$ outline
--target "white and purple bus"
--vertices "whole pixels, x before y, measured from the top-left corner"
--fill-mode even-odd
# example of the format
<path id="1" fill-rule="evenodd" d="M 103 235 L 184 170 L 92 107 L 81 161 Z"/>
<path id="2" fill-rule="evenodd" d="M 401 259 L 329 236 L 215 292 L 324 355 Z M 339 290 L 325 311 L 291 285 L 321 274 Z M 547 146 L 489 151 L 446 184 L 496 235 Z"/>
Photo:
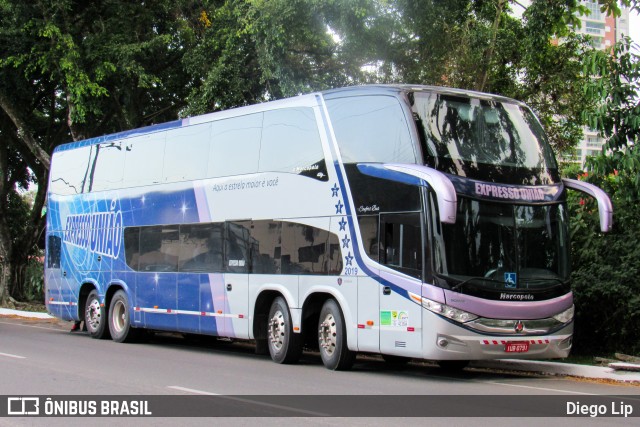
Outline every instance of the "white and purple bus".
<path id="1" fill-rule="evenodd" d="M 470 360 L 497 358 L 565 358 L 571 350 L 574 306 L 570 283 L 569 241 L 566 192 L 569 187 L 589 194 L 598 200 L 602 232 L 611 227 L 612 210 L 609 198 L 599 189 L 583 182 L 562 179 L 540 123 L 523 103 L 495 95 L 437 87 L 394 85 L 344 88 L 199 116 L 59 146 L 53 154 L 48 196 L 47 252 L 45 269 L 46 303 L 50 313 L 64 320 L 85 320 L 90 336 L 128 342 L 148 331 L 170 331 L 256 341 L 256 352 L 268 352 L 276 363 L 295 363 L 304 348 L 317 348 L 327 369 L 350 369 L 358 352 L 382 354 L 385 360 L 400 362 L 414 358 L 438 361 L 443 367 L 461 368 Z"/>

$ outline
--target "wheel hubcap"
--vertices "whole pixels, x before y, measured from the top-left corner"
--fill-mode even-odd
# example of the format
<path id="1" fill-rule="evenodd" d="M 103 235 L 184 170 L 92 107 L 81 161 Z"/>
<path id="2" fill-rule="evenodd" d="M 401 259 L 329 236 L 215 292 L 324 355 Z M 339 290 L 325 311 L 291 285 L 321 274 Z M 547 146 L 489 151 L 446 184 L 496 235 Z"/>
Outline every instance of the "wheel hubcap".
<path id="1" fill-rule="evenodd" d="M 99 328 L 101 320 L 101 315 L 102 315 L 99 301 L 97 299 L 93 299 L 86 307 L 85 320 L 87 327 L 91 332 L 95 331 Z"/>
<path id="2" fill-rule="evenodd" d="M 121 332 L 125 329 L 125 324 L 126 309 L 124 303 L 121 301 L 117 301 L 114 306 L 113 311 L 113 318 L 112 323 L 114 328 L 117 332 Z"/>
<path id="3" fill-rule="evenodd" d="M 284 315 L 281 310 L 277 310 L 274 314 L 270 320 L 269 325 L 269 336 L 271 345 L 276 351 L 280 351 L 284 345 L 285 329 Z"/>
<path id="4" fill-rule="evenodd" d="M 335 319 L 330 312 L 320 324 L 319 329 L 319 343 L 322 350 L 329 356 L 333 354 L 336 348 L 336 342 L 337 332 Z"/>

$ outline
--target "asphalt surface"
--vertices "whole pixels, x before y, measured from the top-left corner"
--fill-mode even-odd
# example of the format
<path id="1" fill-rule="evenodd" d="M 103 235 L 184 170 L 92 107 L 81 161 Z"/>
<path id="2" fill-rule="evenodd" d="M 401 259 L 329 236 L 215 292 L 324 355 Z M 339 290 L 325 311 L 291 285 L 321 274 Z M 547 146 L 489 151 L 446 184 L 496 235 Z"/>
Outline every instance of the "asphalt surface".
<path id="1" fill-rule="evenodd" d="M 333 372 L 324 368 L 317 354 L 307 351 L 299 364 L 286 366 L 273 363 L 269 357 L 255 355 L 253 345 L 245 342 L 225 342 L 210 338 L 187 340 L 176 334 L 156 334 L 149 342 L 140 344 L 120 344 L 107 340 L 93 340 L 85 333 L 69 333 L 71 323 L 42 316 L 38 318 L 2 310 L 0 314 L 0 396 L 54 396 L 69 395 L 94 397 L 119 395 L 173 397 L 216 396 L 231 397 L 222 403 L 219 413 L 237 407 L 245 411 L 243 396 L 253 404 L 245 418 L 215 418 L 216 424 L 231 425 L 279 425 L 300 422 L 315 425 L 347 425 L 386 426 L 400 422 L 404 425 L 425 425 L 409 410 L 405 418 L 398 407 L 421 396 L 447 398 L 460 406 L 445 413 L 464 418 L 429 418 L 429 425 L 540 425 L 535 402 L 550 395 L 556 399 L 573 399 L 583 401 L 603 396 L 621 396 L 640 413 L 640 383 L 627 374 L 615 380 L 593 378 L 606 368 L 584 367 L 562 363 L 498 361 L 476 362 L 460 373 L 446 373 L 433 364 L 417 361 L 403 367 L 390 366 L 375 356 L 360 356 L 351 372 Z M 0 426 L 17 425 L 86 425 L 87 418 L 0 418 Z M 330 413 L 337 405 L 362 405 L 367 411 L 393 414 L 393 417 L 359 418 L 323 418 L 316 415 Z M 199 418 L 153 418 L 153 423 L 148 419 L 135 419 L 135 425 L 208 424 Z M 489 418 L 470 418 L 465 411 L 469 404 L 482 414 L 483 404 L 497 409 Z M 291 399 L 296 396 L 315 399 L 309 413 L 295 408 Z M 632 419 L 602 418 L 589 421 L 610 425 L 628 425 Z M 562 425 L 583 425 L 581 419 L 559 418 Z M 90 419 L 93 425 L 111 425 L 106 418 Z M 485 396 L 490 400 L 466 401 L 472 396 Z M 259 402 L 265 396 L 279 398 L 269 403 Z M 494 418 L 515 413 L 523 416 L 516 418 Z M 578 368 L 589 376 L 578 380 Z M 511 397 L 517 398 L 513 406 L 508 402 Z M 336 396 L 343 396 L 338 402 L 330 400 Z"/>

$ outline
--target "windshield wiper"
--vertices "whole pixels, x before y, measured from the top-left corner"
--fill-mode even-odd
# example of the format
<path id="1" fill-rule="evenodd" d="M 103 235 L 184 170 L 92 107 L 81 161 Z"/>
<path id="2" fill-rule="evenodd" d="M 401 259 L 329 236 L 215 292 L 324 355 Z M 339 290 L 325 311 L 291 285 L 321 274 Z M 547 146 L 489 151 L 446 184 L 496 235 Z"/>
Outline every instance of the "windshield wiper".
<path id="1" fill-rule="evenodd" d="M 456 291 L 460 288 L 472 281 L 477 280 L 501 284 L 503 285 L 505 282 L 498 280 L 489 278 L 482 276 L 472 276 L 456 284 L 455 286 L 451 287 L 451 291 Z M 434 275 L 445 280 L 458 280 L 451 276 L 439 274 Z"/>
<path id="2" fill-rule="evenodd" d="M 519 279 L 520 283 L 529 283 L 533 281 L 540 282 L 552 281 L 556 282 L 561 285 L 565 285 L 567 282 L 560 279 L 561 278 L 553 277 L 545 277 L 539 276 L 541 277 L 522 277 Z"/>

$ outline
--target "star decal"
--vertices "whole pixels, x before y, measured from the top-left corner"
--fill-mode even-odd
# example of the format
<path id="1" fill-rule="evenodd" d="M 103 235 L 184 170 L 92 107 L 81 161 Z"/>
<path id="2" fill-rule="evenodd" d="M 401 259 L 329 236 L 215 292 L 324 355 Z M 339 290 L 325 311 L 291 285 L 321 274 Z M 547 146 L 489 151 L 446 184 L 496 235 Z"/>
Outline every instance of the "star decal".
<path id="1" fill-rule="evenodd" d="M 352 262 L 354 258 L 351 254 L 350 251 L 347 256 L 345 258 L 346 266 L 352 266 Z"/>
<path id="2" fill-rule="evenodd" d="M 344 217 L 343 217 L 339 223 L 338 222 L 340 229 L 339 227 L 339 231 L 346 231 L 346 228 L 347 222 Z"/>
<path id="3" fill-rule="evenodd" d="M 332 193 L 332 197 L 338 197 L 338 193 L 340 189 L 337 185 L 338 184 L 334 184 L 333 188 L 331 189 Z"/>
<path id="4" fill-rule="evenodd" d="M 338 204 L 335 205 L 336 209 L 336 214 L 342 214 L 342 210 L 344 206 L 341 202 L 339 199 Z"/>
<path id="5" fill-rule="evenodd" d="M 342 240 L 343 248 L 349 248 L 349 244 L 350 240 L 346 234 Z"/>

